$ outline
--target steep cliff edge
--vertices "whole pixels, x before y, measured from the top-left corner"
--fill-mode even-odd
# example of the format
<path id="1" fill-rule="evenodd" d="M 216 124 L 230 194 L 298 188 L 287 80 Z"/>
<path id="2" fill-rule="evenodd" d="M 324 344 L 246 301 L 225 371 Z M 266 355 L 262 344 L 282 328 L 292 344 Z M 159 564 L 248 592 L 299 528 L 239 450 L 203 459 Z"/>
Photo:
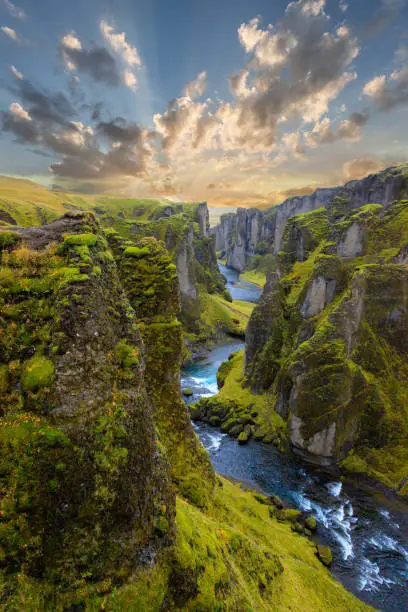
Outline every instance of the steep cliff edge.
<path id="1" fill-rule="evenodd" d="M 135 311 L 145 348 L 146 370 L 145 378 L 149 397 L 152 403 L 157 430 L 170 462 L 173 480 L 187 497 L 202 507 L 207 505 L 214 483 L 214 473 L 208 456 L 193 430 L 186 405 L 182 399 L 180 391 L 180 372 L 183 350 L 183 337 L 181 324 L 176 317 L 180 310 L 180 294 L 178 277 L 175 266 L 165 248 L 153 238 L 144 238 L 135 244 L 125 240 L 118 234 L 112 231 L 106 232 L 117 261 L 120 279 L 131 304 Z"/>
<path id="2" fill-rule="evenodd" d="M 276 253 L 282 248 L 282 240 L 287 222 L 293 216 L 313 211 L 323 207 L 327 207 L 338 198 L 344 201 L 350 209 L 358 208 L 369 203 L 375 203 L 384 205 L 408 196 L 408 165 L 403 165 L 387 169 L 380 173 L 371 175 L 360 181 L 353 181 L 343 186 L 332 188 L 318 189 L 313 194 L 290 198 L 281 204 L 264 211 L 253 209 L 238 209 L 237 213 L 231 213 L 221 216 L 220 224 L 211 230 L 216 239 L 216 250 L 226 258 L 227 266 L 242 272 L 255 254 Z"/>
<path id="3" fill-rule="evenodd" d="M 0 311 L 1 476 L 2 506 L 0 537 L 3 568 L 10 574 L 22 574 L 59 585 L 61 592 L 97 581 L 121 582 L 146 558 L 153 558 L 160 548 L 174 540 L 175 496 L 170 482 L 168 462 L 157 441 L 154 421 L 144 378 L 145 367 L 142 343 L 135 316 L 121 287 L 113 257 L 92 213 L 67 215 L 47 226 L 14 232 L 1 232 Z"/>
<path id="4" fill-rule="evenodd" d="M 408 387 L 408 348 L 406 331 L 408 323 L 408 201 L 360 206 L 361 200 L 356 201 L 337 198 L 328 207 L 290 218 L 285 228 L 280 251 L 275 257 L 262 298 L 252 315 L 247 332 L 246 371 L 251 389 L 269 393 L 278 414 L 288 422 L 291 443 L 295 452 L 310 461 L 325 465 L 339 463 L 350 471 L 367 473 L 396 489 L 408 471 L 408 416 L 406 402 Z M 380 184 L 380 176 L 370 180 L 371 184 Z M 383 189 L 391 189 L 387 180 Z"/>

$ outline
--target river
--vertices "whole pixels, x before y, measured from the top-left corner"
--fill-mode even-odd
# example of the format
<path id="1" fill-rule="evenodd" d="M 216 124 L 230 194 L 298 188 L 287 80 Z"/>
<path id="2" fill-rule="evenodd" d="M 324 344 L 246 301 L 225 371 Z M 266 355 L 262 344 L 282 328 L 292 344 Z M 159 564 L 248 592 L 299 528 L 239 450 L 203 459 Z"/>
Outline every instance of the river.
<path id="1" fill-rule="evenodd" d="M 272 446 L 250 440 L 246 446 L 240 446 L 235 439 L 206 424 L 198 423 L 193 425 L 203 444 L 208 451 L 215 469 L 218 473 L 280 496 L 288 505 L 313 513 L 318 523 L 318 534 L 316 540 L 332 547 L 334 560 L 331 570 L 333 574 L 349 590 L 362 600 L 383 612 L 402 612 L 408 610 L 408 524 L 406 508 L 403 504 L 381 501 L 369 493 L 349 484 L 344 484 L 328 474 L 310 466 L 291 456 L 284 455 Z M 216 372 L 220 364 L 227 359 L 230 353 L 244 347 L 243 343 L 232 341 L 215 348 L 204 360 L 192 363 L 182 373 L 182 386 L 191 388 L 194 393 L 189 402 L 217 393 Z M 227 286 L 233 298 L 254 302 L 258 300 L 261 290 L 250 283 L 239 281 L 239 274 L 220 265 L 220 269 L 227 279 Z"/>

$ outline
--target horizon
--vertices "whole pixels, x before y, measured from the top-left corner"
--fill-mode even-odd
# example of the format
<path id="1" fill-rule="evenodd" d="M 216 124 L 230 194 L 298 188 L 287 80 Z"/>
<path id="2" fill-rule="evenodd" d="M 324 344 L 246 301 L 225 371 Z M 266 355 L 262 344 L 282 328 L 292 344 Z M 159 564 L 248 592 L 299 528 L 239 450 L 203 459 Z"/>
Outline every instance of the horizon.
<path id="1" fill-rule="evenodd" d="M 293 197 L 312 193 L 317 189 L 340 185 L 408 160 L 407 140 L 408 132 L 408 9 L 406 0 L 382 0 L 347 3 L 343 0 L 256 1 L 227 2 L 221 7 L 212 0 L 192 7 L 181 0 L 169 7 L 160 0 L 146 7 L 142 2 L 89 2 L 85 8 L 75 1 L 61 11 L 62 3 L 42 0 L 34 7 L 26 0 L 17 4 L 0 0 L 0 42 L 3 58 L 0 98 L 0 174 L 29 180 L 66 191 L 168 199 L 172 201 L 207 201 L 210 208 L 253 207 L 264 209 Z"/>

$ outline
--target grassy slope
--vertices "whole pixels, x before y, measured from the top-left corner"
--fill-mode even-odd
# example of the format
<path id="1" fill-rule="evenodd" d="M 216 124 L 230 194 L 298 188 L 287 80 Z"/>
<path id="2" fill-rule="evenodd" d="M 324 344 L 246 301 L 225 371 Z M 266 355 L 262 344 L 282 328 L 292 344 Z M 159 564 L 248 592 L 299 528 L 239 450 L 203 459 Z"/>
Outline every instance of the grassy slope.
<path id="1" fill-rule="evenodd" d="M 266 394 L 260 394 L 254 395 L 249 388 L 245 384 L 244 370 L 245 358 L 244 349 L 236 353 L 230 360 L 231 368 L 226 377 L 223 385 L 218 394 L 214 396 L 213 400 L 221 403 L 227 401 L 233 401 L 237 406 L 237 417 L 240 415 L 250 415 L 254 410 L 259 414 L 254 419 L 254 423 L 259 433 L 259 437 L 272 438 L 279 432 L 282 438 L 286 438 L 286 424 L 275 410 L 271 409 L 271 397 Z"/>
<path id="2" fill-rule="evenodd" d="M 262 288 L 263 288 L 266 282 L 266 273 L 262 271 L 258 270 L 246 270 L 240 274 L 240 279 L 254 284 Z"/>
<path id="3" fill-rule="evenodd" d="M 201 306 L 202 318 L 205 325 L 212 329 L 217 329 L 221 332 L 225 332 L 237 336 L 244 336 L 246 327 L 253 309 L 254 305 L 247 302 L 237 301 L 229 302 L 217 294 L 203 294 Z"/>
<path id="4" fill-rule="evenodd" d="M 147 215 L 155 208 L 165 205 L 167 202 L 154 199 L 138 198 L 125 198 L 121 196 L 107 195 L 91 195 L 49 190 L 43 186 L 27 180 L 16 179 L 8 177 L 0 177 L 0 209 L 7 212 L 21 225 L 25 227 L 41 224 L 54 219 L 72 209 L 91 210 L 97 207 L 102 207 L 116 216 L 119 212 L 126 216 L 133 216 L 133 208 L 146 209 L 145 213 L 138 216 L 138 221 L 143 221 L 147 219 Z"/>
<path id="5" fill-rule="evenodd" d="M 211 508 L 200 510 L 179 497 L 177 504 L 177 541 L 173 551 L 162 556 L 154 567 L 139 570 L 129 583 L 104 595 L 84 594 L 85 610 L 90 611 L 108 610 L 114 612 L 148 610 L 152 612 L 159 611 L 165 599 L 175 588 L 170 585 L 176 577 L 184 595 L 184 601 L 176 609 L 205 612 L 224 611 L 238 612 L 287 611 L 311 612 L 368 611 L 372 609 L 347 592 L 332 576 L 316 557 L 314 543 L 292 531 L 288 523 L 280 523 L 269 515 L 269 507 L 256 500 L 253 494 L 224 479 L 220 479 Z M 20 578 L 20 592 L 9 612 L 22 609 L 28 612 L 43 610 L 46 588 L 38 588 L 23 575 Z M 69 603 L 69 597 L 62 596 L 54 599 L 53 610 L 62 610 L 62 599 Z"/>

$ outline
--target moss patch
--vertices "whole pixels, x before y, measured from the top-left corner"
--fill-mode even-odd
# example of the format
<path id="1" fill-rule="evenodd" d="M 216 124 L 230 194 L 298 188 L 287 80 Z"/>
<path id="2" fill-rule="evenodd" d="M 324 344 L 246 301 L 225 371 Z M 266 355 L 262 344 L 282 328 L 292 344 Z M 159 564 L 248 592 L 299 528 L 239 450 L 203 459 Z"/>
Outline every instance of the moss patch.
<path id="1" fill-rule="evenodd" d="M 24 390 L 29 391 L 36 391 L 44 387 L 48 387 L 52 384 L 55 374 L 55 367 L 51 360 L 45 357 L 37 356 L 39 357 L 34 357 L 27 362 L 24 367 L 21 380 Z"/>

